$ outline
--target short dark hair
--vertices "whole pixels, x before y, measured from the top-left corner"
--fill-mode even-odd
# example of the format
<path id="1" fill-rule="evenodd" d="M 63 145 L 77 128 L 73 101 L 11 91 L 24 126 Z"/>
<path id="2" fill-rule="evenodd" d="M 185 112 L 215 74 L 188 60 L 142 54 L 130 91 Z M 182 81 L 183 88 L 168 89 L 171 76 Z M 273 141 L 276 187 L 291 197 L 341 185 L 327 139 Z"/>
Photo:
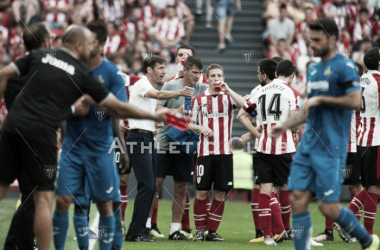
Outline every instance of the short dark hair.
<path id="1" fill-rule="evenodd" d="M 49 32 L 46 27 L 44 23 L 40 22 L 38 22 L 28 26 L 27 30 L 24 31 L 23 36 L 23 40 L 27 50 L 30 51 L 36 49 L 40 49 L 45 39 L 50 38 L 49 36 Z"/>
<path id="2" fill-rule="evenodd" d="M 309 26 L 310 30 L 317 31 L 323 31 L 328 37 L 333 36 L 335 36 L 335 41 L 338 41 L 339 39 L 339 32 L 338 27 L 334 20 L 335 19 L 327 18 L 320 18 L 315 22 L 310 24 Z"/>
<path id="3" fill-rule="evenodd" d="M 275 60 L 267 58 L 265 58 L 260 60 L 259 60 L 257 64 L 260 68 L 260 70 L 262 73 L 267 75 L 270 80 L 271 80 L 275 79 L 275 75 L 276 69 L 278 63 Z"/>
<path id="4" fill-rule="evenodd" d="M 154 55 L 153 57 L 149 57 L 145 59 L 144 60 L 143 65 L 143 69 L 142 69 L 144 73 L 147 73 L 147 68 L 149 67 L 153 69 L 154 69 L 155 65 L 158 64 L 167 64 L 166 60 L 160 57 L 161 56 Z"/>
<path id="5" fill-rule="evenodd" d="M 284 60 L 284 58 L 277 56 L 270 58 L 274 60 L 278 63 L 283 60 Z"/>
<path id="6" fill-rule="evenodd" d="M 380 61 L 379 49 L 378 47 L 374 47 L 367 51 L 364 56 L 363 61 L 368 70 L 378 70 L 379 61 Z"/>
<path id="7" fill-rule="evenodd" d="M 282 76 L 287 77 L 294 73 L 295 73 L 296 69 L 295 65 L 292 61 L 284 59 L 285 60 L 280 61 L 278 64 L 276 69 L 277 77 Z"/>
<path id="8" fill-rule="evenodd" d="M 358 74 L 360 78 L 364 73 L 364 69 L 362 65 L 356 62 L 355 63 L 355 64 L 358 69 Z"/>
<path id="9" fill-rule="evenodd" d="M 189 70 L 194 66 L 195 66 L 200 69 L 203 70 L 203 65 L 201 60 L 200 57 L 195 55 L 196 56 L 190 56 L 185 60 L 184 67 L 185 68 L 188 70 Z"/>
<path id="10" fill-rule="evenodd" d="M 282 3 L 279 8 L 280 9 L 286 9 L 287 7 L 285 3 Z"/>
<path id="11" fill-rule="evenodd" d="M 86 27 L 92 32 L 96 34 L 96 38 L 99 42 L 100 43 L 105 43 L 107 39 L 108 35 L 108 31 L 106 26 L 104 22 L 97 20 L 96 21 L 92 21 L 87 24 Z"/>
<path id="12" fill-rule="evenodd" d="M 364 13 L 369 14 L 368 10 L 366 9 L 368 8 L 360 8 L 359 13 L 359 14 Z"/>
<path id="13" fill-rule="evenodd" d="M 177 58 L 178 52 L 180 49 L 188 49 L 192 51 L 192 55 L 194 56 L 195 54 L 195 50 L 192 46 L 185 44 L 182 45 L 177 48 L 176 55 Z"/>

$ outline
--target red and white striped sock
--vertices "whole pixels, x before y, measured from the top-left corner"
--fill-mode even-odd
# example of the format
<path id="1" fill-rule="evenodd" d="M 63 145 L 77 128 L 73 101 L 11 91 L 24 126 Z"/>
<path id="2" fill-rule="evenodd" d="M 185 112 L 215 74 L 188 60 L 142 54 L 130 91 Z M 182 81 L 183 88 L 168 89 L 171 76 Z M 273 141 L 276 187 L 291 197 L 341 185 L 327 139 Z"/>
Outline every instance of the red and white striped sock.
<path id="1" fill-rule="evenodd" d="M 289 230 L 290 228 L 291 207 L 290 200 L 290 192 L 288 191 L 280 191 L 280 199 L 281 213 L 282 221 L 286 230 Z"/>
<path id="2" fill-rule="evenodd" d="M 373 228 L 375 220 L 376 214 L 377 205 L 380 195 L 374 193 L 368 192 L 367 191 L 367 196 L 364 202 L 364 226 L 368 232 L 368 233 L 372 235 L 373 233 Z"/>
<path id="3" fill-rule="evenodd" d="M 269 237 L 273 238 L 272 229 L 272 218 L 270 204 L 271 197 L 265 194 L 260 194 L 259 203 L 259 208 L 261 211 L 260 216 L 259 214 L 260 219 L 260 223 L 261 223 L 264 234 L 265 237 L 269 236 Z"/>
<path id="4" fill-rule="evenodd" d="M 361 221 L 361 217 L 363 210 L 362 209 L 362 205 L 357 212 L 356 214 L 355 212 L 355 216 L 359 222 Z M 356 196 L 351 196 L 351 202 L 355 197 Z"/>
<path id="5" fill-rule="evenodd" d="M 186 202 L 183 215 L 182 218 L 182 222 L 181 220 L 182 226 L 182 230 L 189 231 L 191 230 L 190 225 L 190 217 L 189 219 L 190 206 L 189 195 L 187 191 L 186 196 Z"/>
<path id="6" fill-rule="evenodd" d="M 281 234 L 285 229 L 284 225 L 283 224 L 281 216 L 281 211 L 280 206 L 277 199 L 277 195 L 273 192 L 272 191 L 272 196 L 270 200 L 270 204 L 272 221 L 272 233 L 277 234 Z"/>
<path id="7" fill-rule="evenodd" d="M 122 221 L 125 222 L 125 213 L 128 203 L 128 198 L 127 189 L 128 185 L 120 185 L 120 189 L 121 201 L 121 208 L 120 206 L 121 211 Z"/>
<path id="8" fill-rule="evenodd" d="M 258 188 L 254 188 L 252 193 L 251 200 L 251 205 L 253 218 L 255 226 L 255 230 L 262 230 L 262 228 L 259 217 L 260 212 L 259 207 L 259 201 L 260 191 Z"/>
<path id="9" fill-rule="evenodd" d="M 352 211 L 358 219 L 357 213 L 358 215 L 360 210 L 360 216 L 362 213 L 363 205 L 366 197 L 367 195 L 367 191 L 364 189 L 357 193 L 357 195 L 353 198 L 352 199 L 350 205 L 349 204 L 348 209 Z"/>
<path id="10" fill-rule="evenodd" d="M 214 199 L 211 206 L 208 218 L 208 230 L 212 232 L 216 232 L 222 219 L 222 217 L 224 210 L 224 201 L 218 201 Z"/>
<path id="11" fill-rule="evenodd" d="M 195 224 L 196 230 L 205 230 L 206 228 L 205 222 L 208 215 L 206 206 L 207 200 L 202 200 L 195 198 L 194 205 L 194 215 L 193 213 Z"/>

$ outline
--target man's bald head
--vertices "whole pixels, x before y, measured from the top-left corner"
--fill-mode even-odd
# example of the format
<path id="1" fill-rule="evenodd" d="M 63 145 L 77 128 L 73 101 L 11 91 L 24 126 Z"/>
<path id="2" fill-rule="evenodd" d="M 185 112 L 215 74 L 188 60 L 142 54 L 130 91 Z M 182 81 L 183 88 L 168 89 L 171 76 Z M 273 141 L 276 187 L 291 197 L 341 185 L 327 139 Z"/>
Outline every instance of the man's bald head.
<path id="1" fill-rule="evenodd" d="M 70 25 L 65 31 L 63 34 L 62 38 L 62 42 L 64 47 L 70 47 L 74 46 L 77 42 L 84 43 L 86 39 L 86 36 L 90 36 L 92 34 L 91 33 L 86 27 L 75 25 Z"/>

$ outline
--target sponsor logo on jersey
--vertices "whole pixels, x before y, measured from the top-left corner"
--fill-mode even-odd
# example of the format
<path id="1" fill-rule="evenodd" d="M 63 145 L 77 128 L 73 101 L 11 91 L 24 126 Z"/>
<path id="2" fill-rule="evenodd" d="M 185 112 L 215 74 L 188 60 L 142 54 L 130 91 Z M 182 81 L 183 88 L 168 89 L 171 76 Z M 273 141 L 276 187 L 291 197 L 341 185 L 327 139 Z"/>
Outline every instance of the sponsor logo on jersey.
<path id="1" fill-rule="evenodd" d="M 52 54 L 47 53 L 41 60 L 41 62 L 45 64 L 49 64 L 66 72 L 71 75 L 74 75 L 75 73 L 75 67 L 71 65 L 66 62 L 56 58 L 51 55 Z"/>
<path id="2" fill-rule="evenodd" d="M 329 82 L 327 81 L 317 81 L 313 82 L 308 82 L 307 85 L 308 93 L 311 93 L 312 90 L 327 91 L 329 90 Z"/>
<path id="3" fill-rule="evenodd" d="M 241 53 L 242 51 L 242 56 L 244 60 L 247 64 L 253 59 L 254 54 L 254 50 L 242 50 Z"/>

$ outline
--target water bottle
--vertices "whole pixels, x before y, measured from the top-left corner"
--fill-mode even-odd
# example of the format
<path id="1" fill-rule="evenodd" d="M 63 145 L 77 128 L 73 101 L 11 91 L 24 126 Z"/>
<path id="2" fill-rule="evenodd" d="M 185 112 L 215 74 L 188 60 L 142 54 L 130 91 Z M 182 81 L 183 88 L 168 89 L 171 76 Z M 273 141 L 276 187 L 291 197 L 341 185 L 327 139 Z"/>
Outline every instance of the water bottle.
<path id="1" fill-rule="evenodd" d="M 190 96 L 185 96 L 184 103 L 184 113 L 188 115 L 190 113 L 191 109 L 191 105 L 192 97 Z"/>

